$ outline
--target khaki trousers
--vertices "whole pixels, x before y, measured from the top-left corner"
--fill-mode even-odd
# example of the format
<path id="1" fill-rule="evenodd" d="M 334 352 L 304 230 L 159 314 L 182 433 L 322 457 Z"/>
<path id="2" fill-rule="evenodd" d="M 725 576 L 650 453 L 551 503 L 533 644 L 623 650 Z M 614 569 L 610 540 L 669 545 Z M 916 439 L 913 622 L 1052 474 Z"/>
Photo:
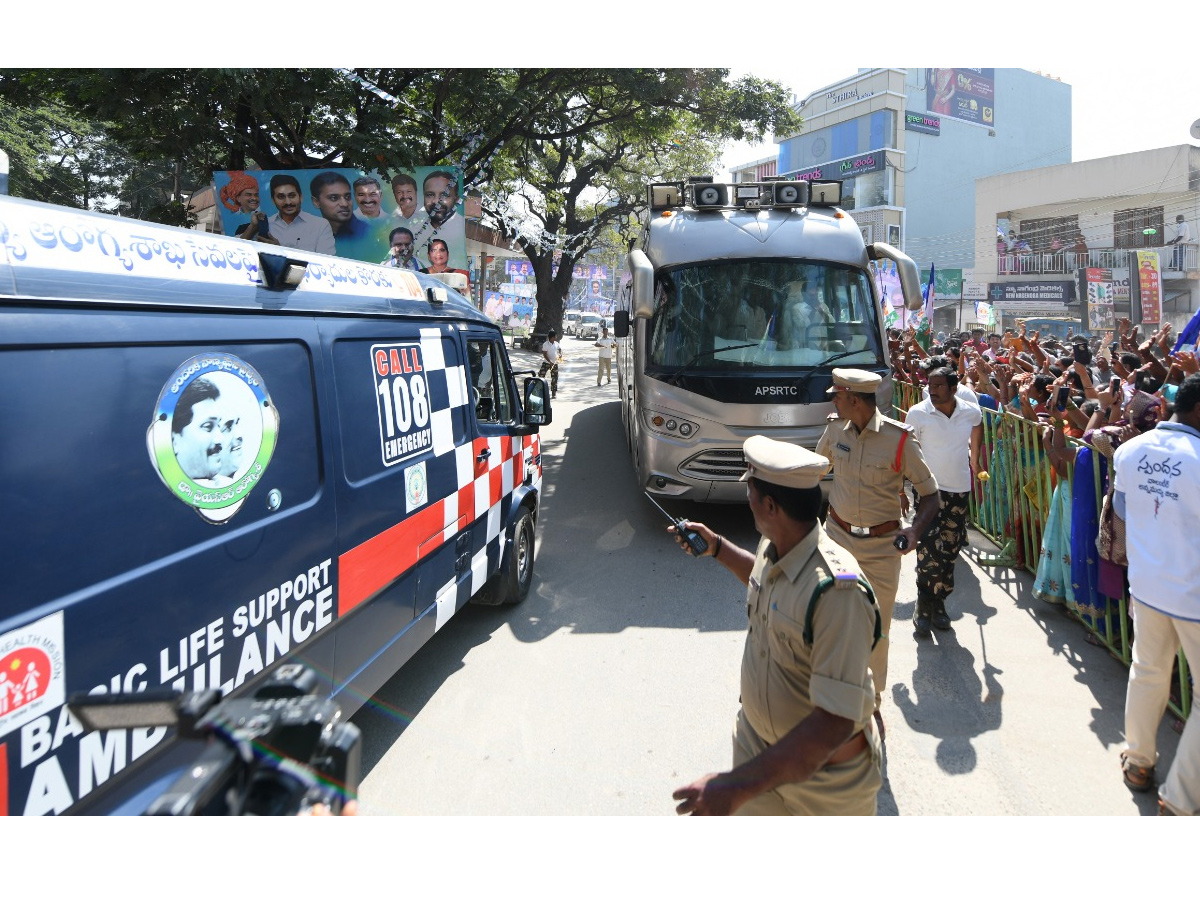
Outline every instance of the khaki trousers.
<path id="1" fill-rule="evenodd" d="M 871 655 L 870 662 L 875 688 L 875 706 L 879 708 L 882 696 L 887 687 L 889 636 L 901 568 L 901 555 L 892 544 L 896 532 L 880 536 L 859 538 L 851 535 L 830 518 L 825 529 L 833 540 L 852 554 L 871 586 L 880 609 L 882 634 Z"/>
<path id="2" fill-rule="evenodd" d="M 1157 732 L 1167 704 L 1174 661 L 1181 646 L 1192 671 L 1200 670 L 1200 623 L 1174 618 L 1158 611 L 1133 598 L 1131 602 L 1134 627 L 1134 638 L 1125 709 L 1125 728 L 1128 745 L 1126 756 L 1136 764 L 1147 768 L 1157 764 Z M 1177 814 L 1192 815 L 1200 814 L 1200 726 L 1194 703 L 1166 778 L 1160 781 L 1159 797 Z"/>
<path id="3" fill-rule="evenodd" d="M 882 751 L 873 729 L 868 725 L 867 730 L 870 749 L 856 757 L 838 765 L 824 767 L 803 783 L 789 783 L 756 796 L 735 811 L 734 815 L 761 816 L 779 815 L 871 816 L 876 814 L 876 797 L 882 785 Z M 769 746 L 749 725 L 739 709 L 733 739 L 733 763 L 735 767 L 759 755 Z"/>
<path id="4" fill-rule="evenodd" d="M 608 381 L 611 381 L 611 358 L 600 357 L 598 360 L 597 381 L 598 386 L 601 382 L 602 374 L 606 377 Z"/>

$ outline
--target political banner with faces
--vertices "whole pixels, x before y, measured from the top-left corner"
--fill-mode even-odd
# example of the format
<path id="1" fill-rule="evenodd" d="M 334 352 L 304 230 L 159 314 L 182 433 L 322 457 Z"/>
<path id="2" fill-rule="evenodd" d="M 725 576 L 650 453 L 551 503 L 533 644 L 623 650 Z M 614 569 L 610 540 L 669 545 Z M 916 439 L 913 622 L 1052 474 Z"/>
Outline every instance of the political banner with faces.
<path id="1" fill-rule="evenodd" d="M 348 168 L 288 170 L 215 171 L 214 186 L 223 234 L 243 235 L 247 230 L 269 243 L 418 271 L 468 271 L 461 169 L 445 166 L 399 171 L 390 176 Z M 252 225 L 251 218 L 256 211 L 265 215 L 265 220 Z"/>

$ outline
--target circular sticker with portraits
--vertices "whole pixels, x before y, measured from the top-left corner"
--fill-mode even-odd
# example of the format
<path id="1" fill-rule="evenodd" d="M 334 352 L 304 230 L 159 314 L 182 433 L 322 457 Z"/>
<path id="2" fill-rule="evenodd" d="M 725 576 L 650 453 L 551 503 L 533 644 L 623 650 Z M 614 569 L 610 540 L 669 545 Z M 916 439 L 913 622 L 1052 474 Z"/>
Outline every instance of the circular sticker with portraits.
<path id="1" fill-rule="evenodd" d="M 204 520 L 219 524 L 230 520 L 265 473 L 277 443 L 280 419 L 260 374 L 244 360 L 222 352 L 195 356 L 181 364 L 167 381 L 158 399 L 147 438 L 150 461 L 166 486 L 180 500 L 195 509 Z"/>

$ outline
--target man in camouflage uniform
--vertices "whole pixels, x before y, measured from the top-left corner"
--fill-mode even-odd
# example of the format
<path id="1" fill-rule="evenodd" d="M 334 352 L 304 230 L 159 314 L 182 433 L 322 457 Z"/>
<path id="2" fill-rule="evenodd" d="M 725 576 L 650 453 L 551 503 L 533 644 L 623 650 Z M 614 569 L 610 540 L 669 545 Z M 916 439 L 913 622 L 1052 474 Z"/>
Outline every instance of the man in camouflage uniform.
<path id="1" fill-rule="evenodd" d="M 925 459 L 937 481 L 941 502 L 936 518 L 922 537 L 917 550 L 917 605 L 914 615 L 915 636 L 931 637 L 931 629 L 948 630 L 952 626 L 944 603 L 954 587 L 954 567 L 959 554 L 966 541 L 971 485 L 971 462 L 979 473 L 982 442 L 982 415 L 979 407 L 965 402 L 955 396 L 958 380 L 956 371 L 949 367 L 933 368 L 928 375 L 929 396 L 909 409 L 905 419 L 924 449 Z"/>

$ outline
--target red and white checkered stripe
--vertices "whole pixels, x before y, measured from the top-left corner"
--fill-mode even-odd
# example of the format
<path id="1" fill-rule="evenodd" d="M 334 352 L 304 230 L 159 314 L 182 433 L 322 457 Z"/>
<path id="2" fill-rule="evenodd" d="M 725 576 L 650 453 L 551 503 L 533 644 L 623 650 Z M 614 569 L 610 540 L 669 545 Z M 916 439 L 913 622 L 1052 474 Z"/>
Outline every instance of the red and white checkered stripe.
<path id="1" fill-rule="evenodd" d="M 487 545 L 501 541 L 506 503 L 515 487 L 523 483 L 528 465 L 534 486 L 540 489 L 542 474 L 539 435 L 517 437 L 504 436 L 481 438 L 454 448 L 458 482 L 457 490 L 417 511 L 395 525 L 339 556 L 338 616 L 343 615 L 382 590 L 439 547 L 453 539 L 481 517 L 487 516 Z M 471 595 L 480 589 L 487 578 L 487 546 L 472 557 Z M 455 598 L 455 606 L 450 609 L 448 600 L 456 582 L 451 581 L 437 592 L 439 627 L 466 598 Z M 491 452 L 484 460 L 478 459 L 485 449 Z"/>

